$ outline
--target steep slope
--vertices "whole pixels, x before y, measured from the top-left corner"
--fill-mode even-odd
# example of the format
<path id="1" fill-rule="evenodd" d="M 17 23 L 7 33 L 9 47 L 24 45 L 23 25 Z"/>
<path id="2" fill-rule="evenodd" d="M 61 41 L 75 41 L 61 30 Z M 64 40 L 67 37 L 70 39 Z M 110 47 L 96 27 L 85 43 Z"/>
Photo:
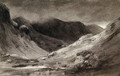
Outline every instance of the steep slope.
<path id="1" fill-rule="evenodd" d="M 30 39 L 37 43 L 38 46 L 49 52 L 51 52 L 59 49 L 67 45 L 66 44 L 66 43 L 61 40 L 48 36 L 40 33 L 35 30 L 30 24 L 30 22 L 22 17 L 18 17 L 14 19 L 13 19 L 18 25 L 18 27 L 15 26 L 15 27 L 18 31 L 22 31 L 21 28 L 22 26 L 26 26 L 28 28 L 29 32 L 27 35 L 27 37 L 28 35 Z M 23 36 L 23 33 L 26 31 L 20 33 L 22 34 Z"/>
<path id="2" fill-rule="evenodd" d="M 25 58 L 32 59 L 39 58 L 39 57 L 47 55 L 47 52 L 44 50 L 38 47 L 36 43 L 33 41 L 27 38 L 27 36 L 25 37 L 21 37 L 19 33 L 19 31 L 15 30 L 13 26 L 16 24 L 13 24 L 13 22 L 10 17 L 9 9 L 3 4 L 0 4 L 0 52 L 2 53 L 6 53 L 11 54 L 15 56 Z"/>
<path id="3" fill-rule="evenodd" d="M 87 27 L 92 33 L 94 35 L 101 33 L 103 30 L 103 28 L 97 25 L 91 24 L 93 25 L 87 25 Z"/>
<path id="4" fill-rule="evenodd" d="M 61 20 L 53 18 L 54 19 L 49 19 L 49 20 L 42 23 L 33 23 L 32 25 L 35 30 L 45 35 L 55 38 L 62 40 L 65 42 L 70 43 L 72 43 L 80 38 L 81 36 L 91 33 L 90 30 L 86 28 L 86 27 L 83 23 L 79 22 L 65 22 Z"/>
<path id="5" fill-rule="evenodd" d="M 55 51 L 49 59 L 48 57 L 48 61 L 54 62 L 53 61 L 56 60 L 55 62 L 60 63 L 55 65 L 63 68 L 64 67 L 66 73 L 68 74 L 72 73 L 76 73 L 76 75 L 76 76 L 80 75 L 84 76 L 90 75 L 88 76 L 119 76 L 120 72 L 116 70 L 120 70 L 120 18 L 118 18 L 118 19 L 108 25 L 106 29 L 102 32 L 101 33 L 94 36 L 90 35 L 91 34 L 82 37 L 76 42 L 69 46 L 59 50 L 56 53 Z M 73 75 L 74 76 L 75 76 L 75 74 Z M 111 73 L 112 71 L 112 75 Z M 116 68 L 117 67 L 119 68 Z M 114 69 L 111 69 L 112 68 Z M 80 74 L 79 73 L 80 71 Z"/>

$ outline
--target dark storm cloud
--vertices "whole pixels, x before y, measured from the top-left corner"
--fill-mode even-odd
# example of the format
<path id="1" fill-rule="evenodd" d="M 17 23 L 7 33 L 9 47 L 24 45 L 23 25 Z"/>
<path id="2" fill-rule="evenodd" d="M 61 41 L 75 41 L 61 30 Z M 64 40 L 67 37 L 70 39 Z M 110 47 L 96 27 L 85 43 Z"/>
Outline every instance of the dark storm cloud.
<path id="1" fill-rule="evenodd" d="M 35 20 L 42 21 L 40 20 L 48 18 L 52 17 L 56 17 L 59 18 L 63 20 L 68 20 L 81 21 L 85 23 L 91 23 L 108 22 L 120 16 L 120 0 L 0 0 L 0 1 L 6 3 L 4 4 L 8 5 L 11 10 L 11 13 L 13 17 L 16 16 L 23 16 L 28 19 L 32 21 L 32 20 L 37 21 Z"/>

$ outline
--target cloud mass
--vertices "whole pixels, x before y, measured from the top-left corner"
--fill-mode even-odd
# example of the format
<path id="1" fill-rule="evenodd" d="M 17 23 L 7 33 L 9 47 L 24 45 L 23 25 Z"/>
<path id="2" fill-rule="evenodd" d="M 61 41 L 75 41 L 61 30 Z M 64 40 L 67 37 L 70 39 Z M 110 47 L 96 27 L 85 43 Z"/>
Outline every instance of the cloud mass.
<path id="1" fill-rule="evenodd" d="M 120 0 L 9 0 L 0 0 L 1 2 L 6 4 L 10 8 L 12 16 L 12 17 L 21 16 L 22 16 L 32 21 L 41 21 L 46 19 L 49 18 L 53 17 L 68 21 L 80 21 L 84 23 L 103 23 L 108 22 L 117 18 L 120 16 Z"/>

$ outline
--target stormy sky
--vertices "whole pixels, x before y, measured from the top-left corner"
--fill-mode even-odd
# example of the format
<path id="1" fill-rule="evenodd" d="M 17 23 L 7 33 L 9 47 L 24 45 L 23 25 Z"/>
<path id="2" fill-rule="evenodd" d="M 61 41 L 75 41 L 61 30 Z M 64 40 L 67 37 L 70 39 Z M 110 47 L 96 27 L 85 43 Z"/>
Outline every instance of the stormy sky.
<path id="1" fill-rule="evenodd" d="M 102 26 L 106 25 L 106 24 L 115 19 L 119 17 L 120 17 L 120 0 L 0 0 L 1 3 L 5 3 L 9 8 L 11 13 L 11 15 L 14 19 L 14 17 L 22 16 L 31 21 L 37 21 L 41 22 L 50 18 L 56 18 L 67 21 L 80 21 L 86 24 L 96 24 Z"/>

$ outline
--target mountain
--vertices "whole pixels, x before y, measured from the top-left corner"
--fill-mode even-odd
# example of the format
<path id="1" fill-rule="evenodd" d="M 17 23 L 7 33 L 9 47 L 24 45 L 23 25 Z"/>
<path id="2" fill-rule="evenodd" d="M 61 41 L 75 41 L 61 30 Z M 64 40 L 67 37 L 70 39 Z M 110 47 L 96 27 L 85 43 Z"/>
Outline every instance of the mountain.
<path id="1" fill-rule="evenodd" d="M 82 36 L 90 33 L 92 32 L 88 29 L 86 27 L 83 23 L 79 22 L 67 22 L 54 18 L 52 19 L 50 19 L 42 23 L 35 23 L 31 24 L 35 30 L 45 35 L 58 39 L 63 40 L 65 42 L 70 44 L 71 43 L 72 43 L 80 38 Z"/>

